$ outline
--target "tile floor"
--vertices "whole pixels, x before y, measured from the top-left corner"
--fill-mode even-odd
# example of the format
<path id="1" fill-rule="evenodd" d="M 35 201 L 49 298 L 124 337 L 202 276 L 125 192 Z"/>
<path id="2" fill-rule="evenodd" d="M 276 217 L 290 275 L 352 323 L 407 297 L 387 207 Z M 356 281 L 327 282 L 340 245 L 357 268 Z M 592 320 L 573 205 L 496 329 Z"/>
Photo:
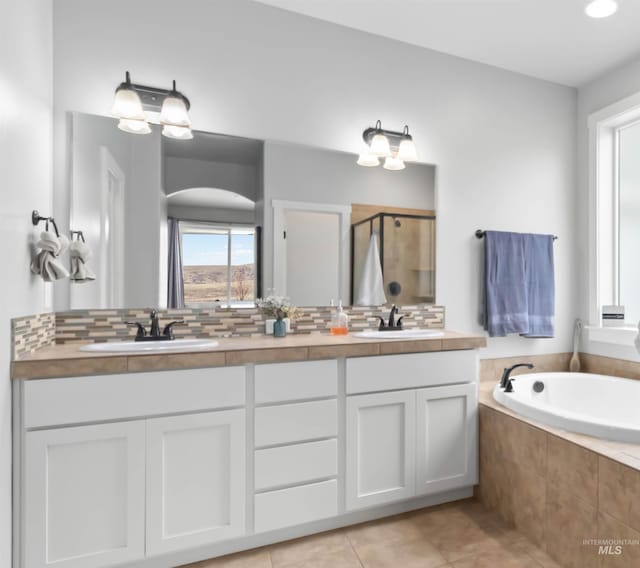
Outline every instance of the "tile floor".
<path id="1" fill-rule="evenodd" d="M 415 568 L 562 568 L 523 535 L 503 522 L 496 514 L 488 511 L 477 500 L 469 499 L 319 534 L 194 564 L 184 568 Z"/>

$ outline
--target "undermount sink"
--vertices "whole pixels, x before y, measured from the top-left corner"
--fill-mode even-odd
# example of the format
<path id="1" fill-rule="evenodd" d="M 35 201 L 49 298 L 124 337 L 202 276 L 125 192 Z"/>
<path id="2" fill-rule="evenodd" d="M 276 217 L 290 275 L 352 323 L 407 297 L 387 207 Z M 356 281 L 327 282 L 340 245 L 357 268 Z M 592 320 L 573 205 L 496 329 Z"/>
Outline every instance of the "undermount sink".
<path id="1" fill-rule="evenodd" d="M 126 341 L 121 342 L 99 343 L 84 345 L 80 348 L 81 351 L 92 352 L 126 352 L 137 353 L 160 352 L 203 349 L 212 348 L 218 346 L 218 342 L 214 340 L 196 339 L 178 339 L 172 340 L 146 342 Z"/>
<path id="2" fill-rule="evenodd" d="M 425 329 L 403 329 L 394 331 L 384 330 L 367 330 L 355 333 L 352 336 L 357 337 L 371 339 L 415 339 L 426 338 L 443 337 L 444 331 Z"/>

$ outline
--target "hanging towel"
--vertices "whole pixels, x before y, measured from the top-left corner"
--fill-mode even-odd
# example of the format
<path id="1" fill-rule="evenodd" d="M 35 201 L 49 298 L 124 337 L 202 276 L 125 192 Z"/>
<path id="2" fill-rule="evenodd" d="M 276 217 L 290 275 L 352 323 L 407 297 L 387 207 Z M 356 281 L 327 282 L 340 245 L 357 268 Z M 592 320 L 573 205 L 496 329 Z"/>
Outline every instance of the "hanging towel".
<path id="1" fill-rule="evenodd" d="M 525 279 L 524 238 L 522 234 L 508 232 L 486 231 L 485 236 L 485 288 L 484 329 L 488 331 L 491 337 L 504 336 L 510 333 L 525 333 L 529 331 L 527 297 Z"/>
<path id="2" fill-rule="evenodd" d="M 521 334 L 526 337 L 554 337 L 554 310 L 555 300 L 554 277 L 553 236 L 549 235 L 523 234 L 526 283 L 526 290 L 528 309 L 528 332 Z"/>
<path id="3" fill-rule="evenodd" d="M 356 299 L 356 305 L 362 305 L 366 306 L 371 305 L 379 306 L 388 303 L 384 292 L 383 277 L 377 240 L 378 236 L 376 232 L 373 232 L 370 239 L 369 246 L 358 288 L 358 293 Z"/>
<path id="4" fill-rule="evenodd" d="M 69 277 L 69 273 L 58 257 L 64 252 L 69 245 L 69 240 L 63 235 L 58 236 L 50 231 L 43 231 L 36 246 L 41 249 L 31 263 L 31 271 L 35 274 L 40 275 L 44 281 L 49 282 Z"/>
<path id="5" fill-rule="evenodd" d="M 90 248 L 86 243 L 80 240 L 76 240 L 70 243 L 69 251 L 71 267 L 70 280 L 81 283 L 95 280 L 96 276 L 92 269 L 88 266 L 87 262 L 92 255 Z"/>

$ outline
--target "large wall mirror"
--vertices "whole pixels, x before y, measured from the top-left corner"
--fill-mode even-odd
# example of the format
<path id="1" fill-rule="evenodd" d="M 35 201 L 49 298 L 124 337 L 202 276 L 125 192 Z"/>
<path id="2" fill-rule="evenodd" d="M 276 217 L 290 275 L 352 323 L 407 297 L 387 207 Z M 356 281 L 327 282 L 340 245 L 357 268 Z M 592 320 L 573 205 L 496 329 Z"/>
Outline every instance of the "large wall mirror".
<path id="1" fill-rule="evenodd" d="M 196 131 L 193 140 L 164 139 L 157 128 L 147 135 L 134 135 L 119 131 L 111 118 L 72 112 L 71 161 L 71 230 L 81 231 L 93 254 L 89 261 L 96 280 L 71 283 L 71 309 L 155 306 L 168 307 L 253 306 L 257 296 L 273 293 L 289 296 L 296 305 L 327 305 L 332 300 L 363 305 L 389 303 L 410 304 L 435 302 L 435 219 L 434 202 L 435 166 L 413 162 L 401 171 L 388 171 L 380 167 L 360 167 L 354 154 L 273 141 L 264 141 Z"/>

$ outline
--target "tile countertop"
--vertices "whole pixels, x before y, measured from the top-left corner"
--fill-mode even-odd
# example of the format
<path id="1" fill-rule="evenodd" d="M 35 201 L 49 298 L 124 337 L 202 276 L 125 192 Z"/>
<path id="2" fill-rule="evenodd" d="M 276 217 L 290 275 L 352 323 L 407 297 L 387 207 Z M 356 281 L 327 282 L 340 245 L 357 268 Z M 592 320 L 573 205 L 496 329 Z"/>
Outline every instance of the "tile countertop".
<path id="1" fill-rule="evenodd" d="M 479 403 L 496 411 L 507 415 L 518 420 L 589 450 L 640 471 L 640 444 L 635 444 L 608 440 L 560 429 L 522 416 L 503 406 L 493 398 L 493 390 L 496 380 L 484 380 L 480 383 L 479 396 Z"/>
<path id="2" fill-rule="evenodd" d="M 37 379 L 134 372 L 155 371 L 261 363 L 297 361 L 438 351 L 474 349 L 486 346 L 486 336 L 445 331 L 442 337 L 415 339 L 406 338 L 385 340 L 357 338 L 351 335 L 343 336 L 333 336 L 325 334 L 291 334 L 284 338 L 263 337 L 239 338 L 215 338 L 220 344 L 214 348 L 165 353 L 101 353 L 80 351 L 81 342 L 46 347 L 12 361 L 11 379 Z"/>

